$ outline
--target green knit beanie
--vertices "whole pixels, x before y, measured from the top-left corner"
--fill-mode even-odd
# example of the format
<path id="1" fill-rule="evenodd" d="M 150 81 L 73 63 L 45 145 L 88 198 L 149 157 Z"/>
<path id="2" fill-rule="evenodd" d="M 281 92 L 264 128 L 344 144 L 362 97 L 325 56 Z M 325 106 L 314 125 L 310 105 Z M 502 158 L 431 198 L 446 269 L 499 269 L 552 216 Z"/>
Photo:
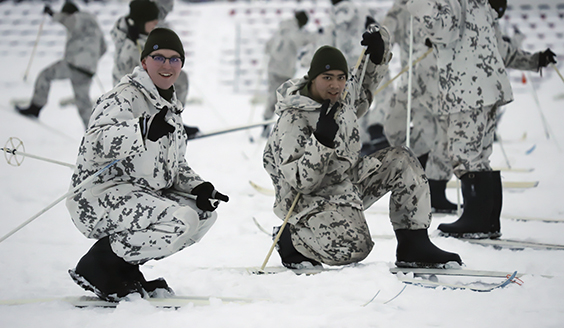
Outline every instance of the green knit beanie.
<path id="1" fill-rule="evenodd" d="M 180 56 L 182 61 L 182 65 L 184 65 L 185 56 L 185 52 L 181 41 L 177 34 L 173 31 L 169 29 L 165 28 L 154 28 L 149 34 L 140 58 L 141 60 L 148 56 L 151 53 L 159 49 L 168 49 L 176 51 Z"/>
<path id="2" fill-rule="evenodd" d="M 320 74 L 330 70 L 339 70 L 343 71 L 348 79 L 348 65 L 344 56 L 341 51 L 336 48 L 327 45 L 319 48 L 315 53 L 312 59 L 309 71 L 307 74 L 309 82 L 313 80 Z"/>

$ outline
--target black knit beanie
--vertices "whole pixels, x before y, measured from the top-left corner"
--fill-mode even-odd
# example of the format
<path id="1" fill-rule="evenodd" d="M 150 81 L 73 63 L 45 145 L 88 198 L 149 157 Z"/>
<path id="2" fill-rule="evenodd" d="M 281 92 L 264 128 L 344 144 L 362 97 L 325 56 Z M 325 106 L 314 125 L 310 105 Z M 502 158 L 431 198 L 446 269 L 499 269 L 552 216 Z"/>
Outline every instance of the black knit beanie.
<path id="1" fill-rule="evenodd" d="M 490 5 L 498 14 L 498 18 L 501 18 L 504 14 L 507 8 L 507 0 L 489 0 Z"/>
<path id="2" fill-rule="evenodd" d="M 143 32 L 145 23 L 151 21 L 158 19 L 159 10 L 155 2 L 148 0 L 134 0 L 129 3 L 130 11 L 128 17 L 134 21 L 135 26 L 139 28 L 140 31 Z"/>
<path id="3" fill-rule="evenodd" d="M 74 4 L 71 2 L 65 2 L 61 10 L 62 13 L 72 14 L 78 11 L 79 11 L 78 7 Z"/>
<path id="4" fill-rule="evenodd" d="M 339 70 L 343 71 L 348 79 L 348 65 L 344 56 L 341 51 L 336 48 L 327 45 L 319 48 L 315 53 L 312 59 L 308 73 L 307 72 L 308 80 L 310 81 L 314 80 L 317 76 L 324 72 L 331 70 Z"/>
<path id="5" fill-rule="evenodd" d="M 308 20 L 308 16 L 306 12 L 304 11 L 297 11 L 295 14 L 295 18 L 297 19 L 298 25 L 300 28 L 307 24 Z"/>
<path id="6" fill-rule="evenodd" d="M 148 56 L 151 52 L 161 49 L 169 49 L 178 52 L 181 58 L 182 62 L 182 66 L 184 65 L 185 55 L 184 49 L 181 41 L 177 34 L 173 31 L 169 29 L 165 28 L 154 28 L 149 34 L 143 50 L 141 54 L 141 60 Z"/>

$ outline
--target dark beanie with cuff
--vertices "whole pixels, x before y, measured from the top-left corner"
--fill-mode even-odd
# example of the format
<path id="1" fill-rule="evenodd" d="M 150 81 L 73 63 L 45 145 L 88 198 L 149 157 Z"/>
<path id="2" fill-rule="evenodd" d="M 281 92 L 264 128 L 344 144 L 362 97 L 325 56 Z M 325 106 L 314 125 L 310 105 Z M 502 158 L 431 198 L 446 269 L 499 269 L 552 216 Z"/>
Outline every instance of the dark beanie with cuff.
<path id="1" fill-rule="evenodd" d="M 79 11 L 78 7 L 74 4 L 71 2 L 65 2 L 61 10 L 62 13 L 72 14 Z"/>
<path id="2" fill-rule="evenodd" d="M 341 51 L 336 48 L 327 45 L 319 48 L 315 53 L 312 59 L 308 73 L 307 74 L 309 82 L 313 80 L 319 75 L 327 71 L 334 70 L 339 70 L 343 71 L 348 79 L 348 65 L 346 60 L 344 56 Z"/>
<path id="3" fill-rule="evenodd" d="M 304 11 L 298 11 L 295 13 L 295 17 L 298 23 L 299 28 L 300 28 L 307 24 L 308 20 L 309 20 L 308 17 L 307 13 Z"/>
<path id="4" fill-rule="evenodd" d="M 136 27 L 141 31 L 145 30 L 144 26 L 146 22 L 157 20 L 159 15 L 159 10 L 155 2 L 148 0 L 134 0 L 129 3 L 130 12 L 129 12 L 128 18 L 132 19 Z"/>
<path id="5" fill-rule="evenodd" d="M 185 56 L 185 52 L 181 41 L 177 34 L 173 31 L 167 28 L 154 28 L 149 34 L 140 58 L 142 60 L 154 51 L 161 49 L 167 49 L 176 51 L 180 55 L 182 62 L 182 67 L 184 64 Z"/>

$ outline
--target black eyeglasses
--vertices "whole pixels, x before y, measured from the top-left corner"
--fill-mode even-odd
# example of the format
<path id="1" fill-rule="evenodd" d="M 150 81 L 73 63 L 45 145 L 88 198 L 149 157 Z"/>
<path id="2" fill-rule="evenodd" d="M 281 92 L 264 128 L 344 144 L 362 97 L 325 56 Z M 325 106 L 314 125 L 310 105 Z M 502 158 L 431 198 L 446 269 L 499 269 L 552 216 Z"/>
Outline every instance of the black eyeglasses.
<path id="1" fill-rule="evenodd" d="M 149 55 L 149 57 L 150 57 L 159 64 L 161 65 L 165 64 L 166 60 L 168 60 L 170 65 L 173 66 L 181 66 L 182 62 L 182 60 L 181 58 L 176 56 L 172 57 L 169 58 L 161 55 Z"/>

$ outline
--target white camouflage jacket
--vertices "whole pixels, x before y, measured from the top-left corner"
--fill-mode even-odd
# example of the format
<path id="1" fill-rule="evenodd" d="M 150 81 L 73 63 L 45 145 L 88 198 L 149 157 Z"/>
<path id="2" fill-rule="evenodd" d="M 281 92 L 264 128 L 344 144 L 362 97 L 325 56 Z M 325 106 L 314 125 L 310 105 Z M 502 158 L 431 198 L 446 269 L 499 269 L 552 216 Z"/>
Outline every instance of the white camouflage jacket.
<path id="1" fill-rule="evenodd" d="M 407 4 L 408 9 L 415 19 L 422 24 L 437 52 L 437 65 L 439 72 L 439 113 L 444 114 L 454 113 L 473 110 L 496 104 L 501 106 L 513 100 L 512 91 L 503 60 L 499 52 L 494 28 L 495 18 L 487 0 L 410 0 Z"/>
<path id="2" fill-rule="evenodd" d="M 98 23 L 95 16 L 87 12 L 79 11 L 72 14 L 57 12 L 53 14 L 53 20 L 62 24 L 67 30 L 67 35 L 64 58 L 66 62 L 72 66 L 92 75 L 96 74 L 98 62 L 107 50 L 103 32 Z"/>
<path id="3" fill-rule="evenodd" d="M 382 33 L 387 46 L 383 64 L 376 66 L 365 55 L 355 75 L 351 73 L 344 92 L 343 104 L 336 120 L 339 126 L 335 139 L 335 148 L 329 148 L 317 141 L 313 134 L 319 117 L 319 109 L 321 104 L 306 96 L 301 95 L 300 90 L 309 82 L 303 78 L 286 81 L 277 91 L 278 99 L 275 112 L 279 117 L 267 142 L 263 155 L 263 165 L 270 176 L 274 186 L 276 195 L 274 206 L 274 213 L 283 220 L 298 192 L 302 194 L 289 220 L 293 225 L 306 214 L 327 203 L 363 208 L 362 200 L 354 184 L 377 170 L 381 164 L 376 158 L 368 157 L 360 158 L 361 144 L 357 119 L 366 113 L 369 108 L 372 95 L 386 72 L 391 55 L 389 51 L 389 35 Z M 359 82 L 364 65 L 368 65 L 361 88 Z"/>
<path id="4" fill-rule="evenodd" d="M 141 33 L 136 43 L 127 37 L 128 28 L 125 16 L 118 19 L 110 32 L 111 37 L 114 43 L 115 52 L 114 53 L 114 66 L 112 70 L 112 79 L 115 86 L 126 74 L 133 72 L 134 68 L 140 65 L 140 59 L 141 53 L 147 39 L 147 35 Z"/>
<path id="5" fill-rule="evenodd" d="M 314 41 L 314 36 L 299 27 L 296 18 L 281 21 L 279 28 L 271 38 L 267 42 L 265 48 L 265 52 L 269 57 L 268 68 L 268 72 L 274 74 L 284 77 L 293 77 L 296 71 L 296 64 L 298 57 L 298 53 L 300 49 L 309 43 Z"/>
<path id="6" fill-rule="evenodd" d="M 103 173 L 81 193 L 67 198 L 67 206 L 74 221 L 90 226 L 101 218 L 99 202 L 105 201 L 101 197 L 106 191 L 119 189 L 119 194 L 125 194 L 132 189 L 141 188 L 149 192 L 157 192 L 168 188 L 189 193 L 194 187 L 204 182 L 188 165 L 185 159 L 187 136 L 184 130 L 181 116 L 182 106 L 174 94 L 170 103 L 161 97 L 149 76 L 141 67 L 137 67 L 132 74 L 126 75 L 114 89 L 99 98 L 92 114 L 89 125 L 80 146 L 75 171 L 72 177 L 71 187 L 78 185 L 85 179 L 115 160 L 119 161 Z M 167 122 L 175 127 L 175 131 L 155 142 L 143 139 L 140 129 L 140 117 L 151 117 L 165 106 L 169 108 L 166 118 Z"/>

